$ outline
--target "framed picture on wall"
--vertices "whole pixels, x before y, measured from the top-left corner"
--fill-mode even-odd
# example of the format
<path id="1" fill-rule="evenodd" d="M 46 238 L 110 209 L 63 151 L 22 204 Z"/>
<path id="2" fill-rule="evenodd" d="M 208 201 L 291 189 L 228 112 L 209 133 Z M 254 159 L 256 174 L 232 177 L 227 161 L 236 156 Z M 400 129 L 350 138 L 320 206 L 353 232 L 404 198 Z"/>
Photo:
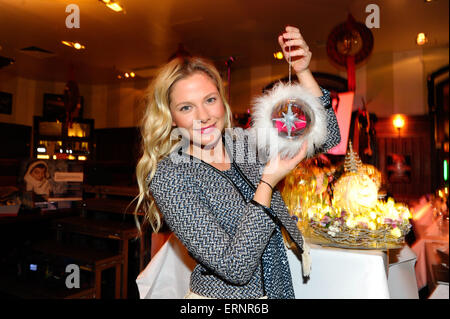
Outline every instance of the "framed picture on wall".
<path id="1" fill-rule="evenodd" d="M 66 109 L 64 103 L 64 94 L 58 94 L 44 93 L 43 117 L 48 120 L 55 120 L 64 121 L 66 117 Z M 83 114 L 84 99 L 81 95 L 80 100 L 81 107 L 77 115 L 73 119 L 81 119 Z"/>
<path id="2" fill-rule="evenodd" d="M 12 114 L 12 97 L 13 97 L 11 93 L 1 92 L 0 93 L 0 114 Z"/>

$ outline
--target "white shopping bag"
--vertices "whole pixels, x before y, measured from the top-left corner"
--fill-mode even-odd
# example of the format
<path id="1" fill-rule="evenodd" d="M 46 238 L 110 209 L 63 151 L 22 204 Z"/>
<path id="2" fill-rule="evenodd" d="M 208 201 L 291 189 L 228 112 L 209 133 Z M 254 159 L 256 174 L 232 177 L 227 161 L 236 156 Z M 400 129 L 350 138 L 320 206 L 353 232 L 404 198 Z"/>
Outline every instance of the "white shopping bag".
<path id="1" fill-rule="evenodd" d="M 136 281 L 141 299 L 182 299 L 188 293 L 189 289 L 190 276 L 194 268 L 197 264 L 194 259 L 190 257 L 187 250 L 174 234 L 171 234 L 169 238 L 154 256 L 144 270 L 137 277 Z"/>

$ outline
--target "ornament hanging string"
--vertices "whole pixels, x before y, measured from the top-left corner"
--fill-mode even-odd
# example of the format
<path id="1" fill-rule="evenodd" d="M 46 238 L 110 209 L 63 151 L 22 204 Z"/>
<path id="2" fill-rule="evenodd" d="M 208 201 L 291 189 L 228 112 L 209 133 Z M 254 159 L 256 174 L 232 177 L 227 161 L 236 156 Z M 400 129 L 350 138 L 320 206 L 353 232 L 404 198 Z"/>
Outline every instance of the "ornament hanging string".
<path id="1" fill-rule="evenodd" d="M 289 74 L 288 81 L 289 85 L 291 85 L 291 53 L 290 55 L 291 48 L 289 44 L 288 49 L 289 51 L 288 52 L 289 56 L 288 61 Z"/>
<path id="2" fill-rule="evenodd" d="M 284 123 L 283 126 L 287 128 L 288 138 L 292 138 L 291 133 L 295 128 L 296 130 L 296 122 L 299 121 L 297 114 L 296 114 L 292 112 L 292 108 L 293 102 L 289 100 L 288 101 L 288 110 L 287 114 L 283 113 L 283 118 L 280 118 L 274 119 L 275 121 L 280 120 Z M 291 61 L 292 63 L 291 56 L 291 47 L 289 44 L 287 53 L 289 54 L 288 61 L 289 76 L 288 79 L 288 85 L 291 86 Z"/>

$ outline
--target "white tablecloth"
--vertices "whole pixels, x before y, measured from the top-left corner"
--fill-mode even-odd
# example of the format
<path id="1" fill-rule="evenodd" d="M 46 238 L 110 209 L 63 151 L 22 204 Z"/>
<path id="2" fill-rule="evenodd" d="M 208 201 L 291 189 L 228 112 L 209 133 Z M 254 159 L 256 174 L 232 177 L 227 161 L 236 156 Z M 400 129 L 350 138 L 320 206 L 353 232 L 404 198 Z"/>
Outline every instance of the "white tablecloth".
<path id="1" fill-rule="evenodd" d="M 297 299 L 366 299 L 390 298 L 386 271 L 387 259 L 387 255 L 381 251 L 363 250 L 355 250 L 323 247 L 316 245 L 311 245 L 312 266 L 311 277 L 307 283 L 303 283 L 301 269 L 301 265 L 296 256 L 288 249 L 288 259 L 290 264 L 294 288 L 295 295 Z"/>
<path id="2" fill-rule="evenodd" d="M 415 264 L 417 260 L 417 256 L 409 246 L 405 244 L 402 249 L 389 250 L 389 265 L 388 284 L 391 299 L 419 299 L 418 290 L 416 282 Z"/>
<path id="3" fill-rule="evenodd" d="M 441 262 L 437 251 L 440 250 L 448 254 L 449 248 L 449 223 L 447 219 L 435 219 L 433 211 L 434 207 L 432 202 L 427 201 L 425 196 L 420 199 L 418 204 L 411 208 L 414 222 L 414 228 L 416 240 L 411 248 L 417 256 L 417 262 L 415 266 L 417 285 L 419 289 L 427 286 L 431 293 L 430 298 L 439 298 L 448 299 L 449 294 L 448 283 L 440 283 L 434 278 L 433 269 L 433 265 L 437 265 Z M 438 286 L 444 285 L 443 288 Z M 435 289 L 439 290 L 434 293 Z"/>
<path id="4" fill-rule="evenodd" d="M 402 292 L 409 290 L 410 281 L 415 282 L 412 266 L 408 267 L 396 267 L 402 263 L 393 264 L 388 267 L 388 257 L 385 252 L 372 250 L 353 250 L 323 247 L 316 245 L 311 245 L 312 270 L 310 279 L 307 283 L 303 283 L 301 267 L 301 263 L 292 252 L 288 249 L 288 258 L 291 269 L 295 295 L 299 299 L 359 299 L 408 298 L 415 298 L 414 294 Z M 138 277 L 136 281 L 138 286 L 141 298 L 146 299 L 156 298 L 161 299 L 172 299 L 183 298 L 188 290 L 190 273 L 195 265 L 195 261 L 188 255 L 187 251 L 175 236 L 171 235 L 158 251 L 145 269 Z M 388 274 L 393 268 L 395 266 L 394 276 L 388 280 Z M 391 294 L 393 287 L 395 287 L 395 293 Z M 414 284 L 413 291 L 417 292 Z M 407 258 L 409 262 L 412 258 Z"/>

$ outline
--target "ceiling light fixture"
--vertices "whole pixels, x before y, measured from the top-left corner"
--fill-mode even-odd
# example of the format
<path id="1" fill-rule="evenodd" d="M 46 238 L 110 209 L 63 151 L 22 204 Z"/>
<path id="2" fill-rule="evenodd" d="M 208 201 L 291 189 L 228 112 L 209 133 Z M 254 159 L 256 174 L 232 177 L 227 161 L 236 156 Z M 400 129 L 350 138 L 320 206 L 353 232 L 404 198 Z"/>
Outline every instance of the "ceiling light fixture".
<path id="1" fill-rule="evenodd" d="M 127 73 L 117 75 L 117 78 L 120 79 L 128 79 L 133 78 L 137 75 L 133 72 L 125 72 Z"/>
<path id="2" fill-rule="evenodd" d="M 61 41 L 61 43 L 65 45 L 73 48 L 79 50 L 87 48 L 83 45 L 77 42 L 65 41 Z"/>
<path id="3" fill-rule="evenodd" d="M 428 38 L 426 37 L 425 33 L 422 33 L 422 32 L 418 34 L 416 39 L 416 43 L 419 45 L 423 45 L 428 42 Z"/>
<path id="4" fill-rule="evenodd" d="M 100 1 L 107 6 L 107 7 L 116 12 L 123 12 L 124 10 L 121 5 L 113 0 L 98 0 Z"/>

